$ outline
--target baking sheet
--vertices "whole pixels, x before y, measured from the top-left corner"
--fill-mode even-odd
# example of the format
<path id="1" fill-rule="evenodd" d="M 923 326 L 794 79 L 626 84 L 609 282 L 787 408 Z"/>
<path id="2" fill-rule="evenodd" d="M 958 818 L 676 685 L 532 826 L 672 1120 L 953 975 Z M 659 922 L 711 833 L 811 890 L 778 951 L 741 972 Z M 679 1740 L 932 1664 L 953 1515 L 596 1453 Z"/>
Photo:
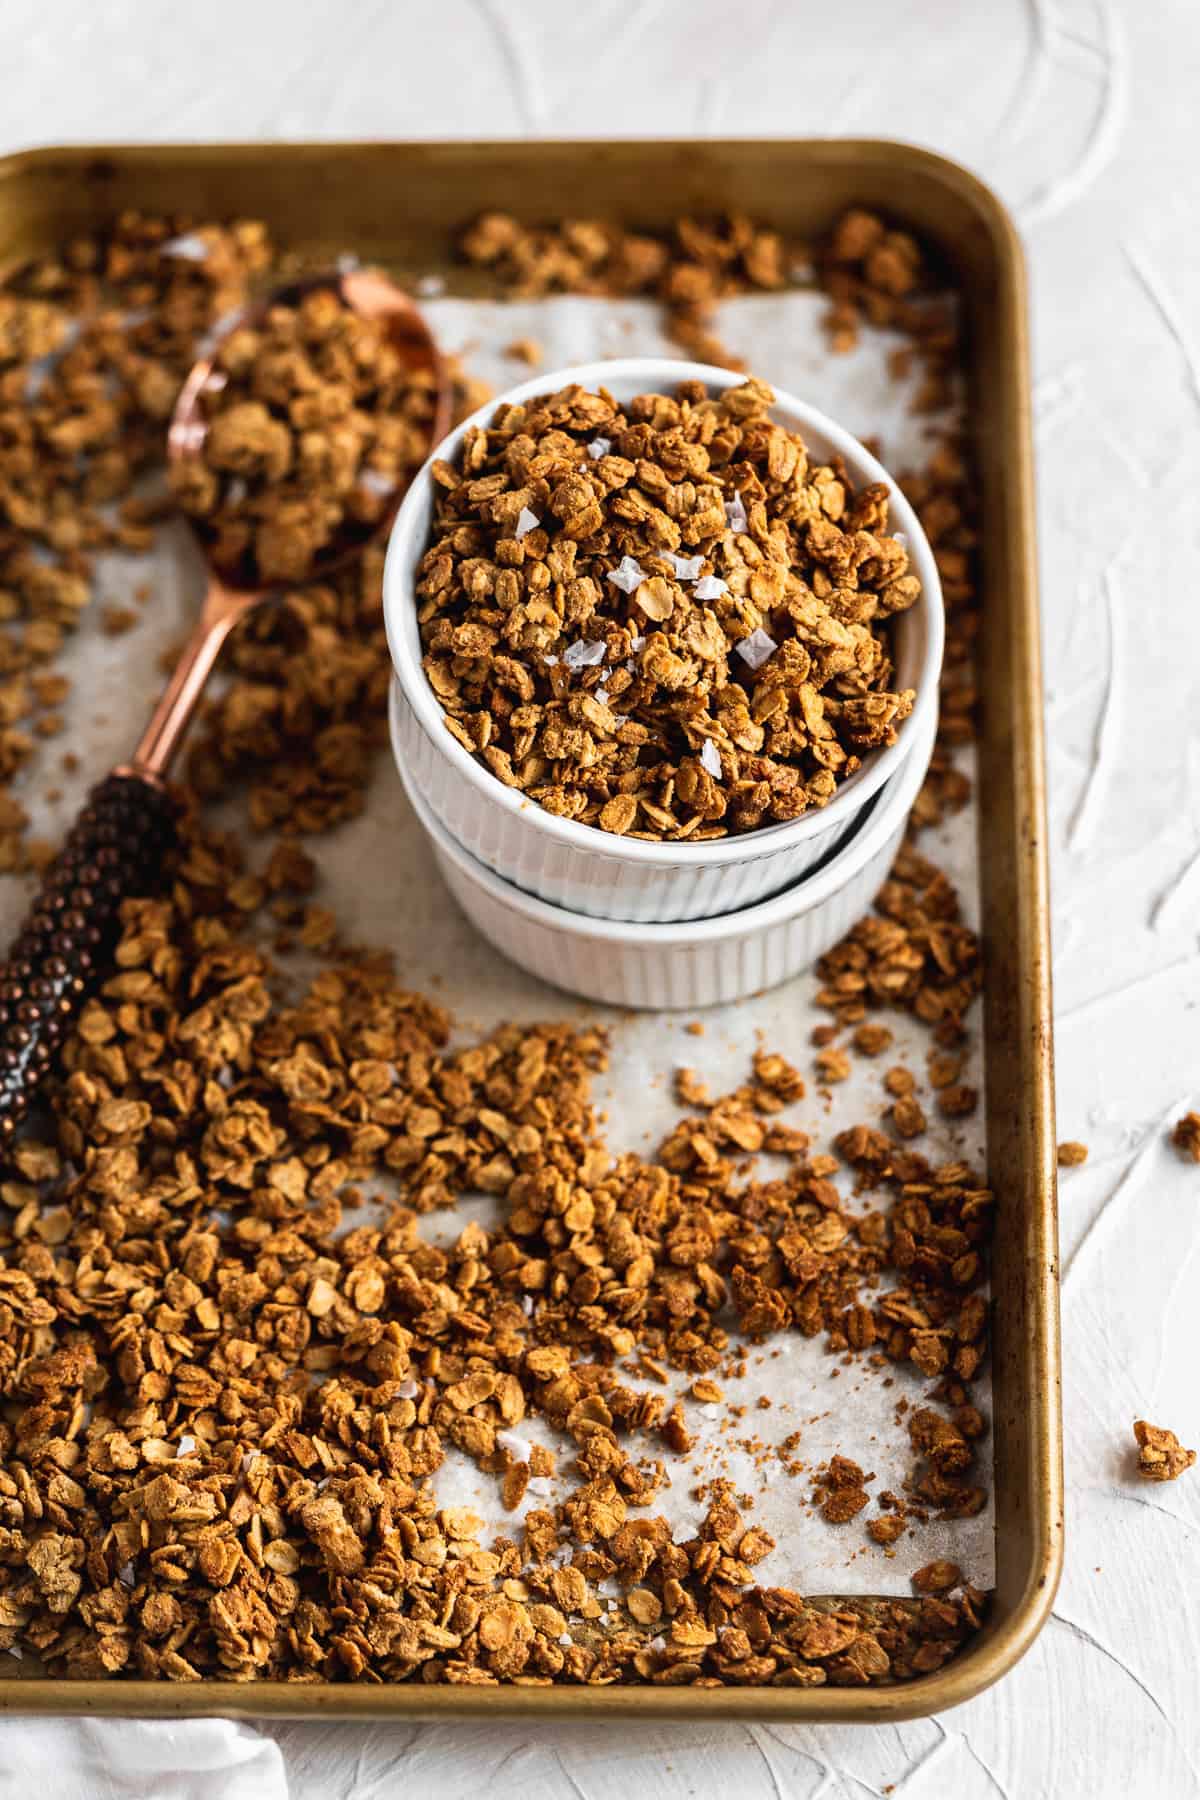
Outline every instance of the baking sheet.
<path id="1" fill-rule="evenodd" d="M 810 1036 L 830 1016 L 814 1005 L 816 978 L 807 974 L 770 993 L 704 1013 L 702 1037 L 687 1033 L 688 1015 L 609 1013 L 535 981 L 491 951 L 450 901 L 394 770 L 382 757 L 364 816 L 311 846 L 323 874 L 322 902 L 334 907 L 348 939 L 393 947 L 401 981 L 432 993 L 454 1013 L 457 1038 L 469 1039 L 504 1019 L 600 1018 L 611 1027 L 611 1068 L 594 1085 L 610 1148 L 651 1153 L 680 1112 L 670 1078 L 678 1065 L 695 1067 L 715 1097 L 745 1082 L 756 1046 L 781 1053 L 801 1067 L 809 1096 L 779 1117 L 809 1131 L 822 1152 L 848 1124 L 880 1122 L 890 1099 L 881 1085 L 885 1068 L 902 1062 L 916 1074 L 931 1126 L 916 1146 L 934 1161 L 965 1157 L 983 1166 L 982 1117 L 952 1124 L 939 1118 L 923 1079 L 930 1034 L 901 1015 L 886 1015 L 896 1042 L 879 1060 L 852 1058 L 852 1077 L 823 1096 L 817 1089 Z M 672 1483 L 651 1502 L 683 1537 L 690 1535 L 706 1511 L 695 1486 L 722 1474 L 751 1502 L 745 1517 L 772 1533 L 777 1547 L 756 1567 L 756 1579 L 817 1594 L 909 1594 L 911 1570 L 934 1558 L 951 1558 L 980 1587 L 994 1581 L 993 1501 L 975 1519 L 914 1525 L 890 1551 L 868 1540 L 863 1526 L 875 1507 L 844 1526 L 830 1526 L 808 1502 L 813 1474 L 836 1452 L 876 1474 L 869 1491 L 900 1490 L 913 1457 L 897 1400 L 920 1404 L 928 1383 L 913 1371 L 839 1362 L 815 1340 L 787 1332 L 750 1351 L 745 1378 L 717 1377 L 726 1399 L 708 1406 L 684 1402 L 696 1445 L 686 1457 L 667 1458 Z M 204 585 L 199 556 L 182 525 L 163 530 L 152 557 L 101 558 L 98 601 L 63 660 L 75 686 L 65 709 L 67 732 L 36 757 L 27 804 L 39 834 L 59 839 L 90 782 L 129 752 L 161 682 L 159 659 L 190 621 Z M 903 341 L 891 333 L 863 331 L 861 345 L 847 356 L 830 356 L 819 321 L 827 303 L 815 292 L 795 291 L 727 301 L 717 330 L 760 374 L 878 443 L 884 464 L 895 471 L 924 463 L 935 422 L 908 409 L 917 378 L 898 382 L 888 373 L 887 355 Z M 654 302 L 560 298 L 512 304 L 428 295 L 423 302 L 441 344 L 499 390 L 531 373 L 503 350 L 526 336 L 541 344 L 545 370 L 601 356 L 670 352 Z M 470 1505 L 492 1530 L 512 1535 L 525 1511 L 551 1504 L 572 1482 L 532 1482 L 516 1514 L 502 1512 L 497 1483 L 452 1447 L 433 1481 L 441 1505 Z M 921 839 L 921 847 L 955 880 L 970 924 L 979 924 L 975 822 L 971 809 Z M 98 629 L 101 605 L 130 602 L 134 588 L 149 581 L 154 592 L 135 631 L 109 639 Z M 445 1242 L 470 1218 L 487 1223 L 492 1202 L 471 1201 L 422 1222 L 426 1234 Z M 0 888 L 0 930 L 12 934 L 25 902 L 17 882 Z M 568 1468 L 573 1446 L 536 1420 L 519 1427 L 526 1439 L 548 1443 Z M 982 1092 L 980 1016 L 974 1013 L 965 1079 Z M 975 1478 L 991 1492 L 990 1441 L 983 1441 Z M 80 773 L 57 772 L 68 746 L 84 759 Z M 786 1457 L 789 1474 L 774 1449 L 798 1430 L 801 1442 Z M 62 790 L 56 803 L 33 797 L 52 785 Z M 977 1399 L 987 1414 L 991 1395 L 981 1379 Z"/>

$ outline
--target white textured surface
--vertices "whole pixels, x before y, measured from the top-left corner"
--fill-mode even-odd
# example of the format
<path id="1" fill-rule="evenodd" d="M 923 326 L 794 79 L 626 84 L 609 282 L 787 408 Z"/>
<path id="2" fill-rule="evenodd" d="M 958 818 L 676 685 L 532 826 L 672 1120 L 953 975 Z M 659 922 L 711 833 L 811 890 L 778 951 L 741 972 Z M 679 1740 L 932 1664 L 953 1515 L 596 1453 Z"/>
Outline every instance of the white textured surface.
<path id="1" fill-rule="evenodd" d="M 870 133 L 903 136 L 963 159 L 997 187 L 1024 227 L 1032 274 L 1050 735 L 1062 1134 L 1088 1139 L 1093 1159 L 1063 1181 L 1069 1549 L 1055 1618 L 1021 1666 L 997 1688 L 943 1719 L 886 1729 L 402 1727 L 267 1727 L 278 1752 L 240 1728 L 224 1728 L 231 1760 L 221 1764 L 213 1727 L 4 1726 L 0 1793 L 265 1800 L 420 1793 L 436 1800 L 487 1792 L 497 1800 L 681 1800 L 729 1793 L 745 1800 L 849 1800 L 891 1789 L 906 1800 L 1200 1795 L 1200 1473 L 1167 1488 L 1137 1488 L 1129 1478 L 1129 1424 L 1139 1412 L 1200 1442 L 1195 1366 L 1200 1348 L 1200 1171 L 1180 1166 L 1163 1144 L 1162 1125 L 1200 1095 L 1195 1049 L 1200 977 L 1195 908 L 1200 889 L 1200 770 L 1195 721 L 1200 632 L 1195 586 L 1200 425 L 1200 302 L 1194 126 L 1200 19 L 1194 0 L 859 1 L 851 10 L 766 0 L 597 0 L 584 8 L 550 0 L 266 3 L 154 9 L 125 0 L 87 9 L 70 0 L 10 0 L 4 12 L 5 138 L 12 146 L 55 139 L 567 133 Z"/>

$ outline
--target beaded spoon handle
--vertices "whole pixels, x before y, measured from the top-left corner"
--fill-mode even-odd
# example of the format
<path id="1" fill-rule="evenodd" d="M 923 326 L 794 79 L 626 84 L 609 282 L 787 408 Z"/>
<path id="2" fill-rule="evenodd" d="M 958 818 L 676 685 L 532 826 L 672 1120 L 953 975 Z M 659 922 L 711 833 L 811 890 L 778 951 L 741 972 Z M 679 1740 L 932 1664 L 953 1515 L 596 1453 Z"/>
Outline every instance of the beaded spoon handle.
<path id="1" fill-rule="evenodd" d="M 157 891 L 176 836 L 176 810 L 164 782 L 213 666 L 234 624 L 278 590 L 245 584 L 210 563 L 208 586 L 198 622 L 134 755 L 92 790 L 0 970 L 0 1144 L 10 1141 L 79 1015 L 87 995 L 104 976 L 119 937 L 124 899 Z M 431 447 L 445 435 L 450 423 L 450 385 L 431 333 L 413 302 L 391 279 L 375 270 L 322 273 L 290 284 L 225 322 L 189 375 L 179 396 L 168 434 L 168 458 L 173 461 L 199 456 L 207 429 L 200 398 L 211 377 L 216 349 L 230 331 L 259 323 L 271 305 L 293 303 L 320 288 L 337 293 L 348 308 L 380 323 L 410 370 L 429 374 L 432 392 Z M 353 559 L 390 527 L 403 490 L 398 484 L 370 530 L 351 545 L 336 542 L 315 564 L 313 577 L 325 578 Z"/>

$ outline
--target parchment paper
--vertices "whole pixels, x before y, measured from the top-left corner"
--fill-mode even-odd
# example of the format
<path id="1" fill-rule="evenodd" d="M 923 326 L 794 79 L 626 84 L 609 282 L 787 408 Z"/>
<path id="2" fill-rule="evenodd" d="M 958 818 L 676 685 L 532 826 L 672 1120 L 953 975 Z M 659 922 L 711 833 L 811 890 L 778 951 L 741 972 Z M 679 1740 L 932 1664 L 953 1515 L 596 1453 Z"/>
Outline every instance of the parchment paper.
<path id="1" fill-rule="evenodd" d="M 364 817 L 312 846 L 323 873 L 322 901 L 334 907 L 348 937 L 394 948 L 402 982 L 429 991 L 451 1009 L 464 1039 L 507 1019 L 598 1016 L 611 1026 L 612 1063 L 595 1090 L 612 1150 L 652 1151 L 680 1112 L 671 1095 L 671 1074 L 680 1063 L 696 1067 L 715 1096 L 744 1082 L 757 1044 L 797 1062 L 809 1083 L 809 1097 L 780 1117 L 810 1131 L 819 1150 L 850 1123 L 880 1121 L 889 1100 L 880 1083 L 885 1068 L 902 1061 L 922 1080 L 929 1038 L 903 1017 L 888 1015 L 896 1045 L 877 1062 L 853 1058 L 853 1075 L 824 1098 L 818 1091 L 809 1034 L 829 1017 L 814 1006 L 815 979 L 807 974 L 770 993 L 705 1013 L 703 1037 L 687 1033 L 683 1014 L 612 1014 L 538 983 L 500 958 L 459 914 L 445 889 L 391 764 L 382 758 Z M 899 1489 L 913 1456 L 895 1405 L 901 1396 L 918 1405 L 927 1384 L 912 1373 L 838 1362 L 815 1340 L 787 1332 L 751 1352 L 744 1380 L 721 1379 L 725 1403 L 685 1406 L 697 1448 L 669 1462 L 671 1485 L 652 1502 L 686 1536 L 704 1513 L 692 1489 L 723 1474 L 753 1503 L 747 1519 L 770 1530 L 778 1545 L 755 1571 L 762 1582 L 820 1593 L 908 1593 L 910 1571 L 935 1557 L 949 1557 L 982 1587 L 993 1580 L 993 1507 L 971 1520 L 912 1527 L 891 1552 L 868 1541 L 863 1527 L 875 1507 L 845 1526 L 829 1526 L 809 1504 L 812 1473 L 837 1451 L 876 1474 L 870 1490 Z M 164 529 L 152 558 L 105 557 L 100 564 L 101 602 L 124 602 L 147 580 L 155 590 L 137 630 L 115 640 L 101 635 L 96 606 L 66 653 L 65 666 L 74 679 L 65 735 L 39 753 L 24 799 L 41 834 L 59 839 L 90 782 L 129 753 L 161 683 L 158 659 L 191 619 L 203 586 L 199 558 L 182 525 Z M 912 386 L 891 379 L 885 361 L 900 339 L 874 332 L 851 355 L 830 356 L 819 325 L 823 299 L 798 291 L 727 302 L 720 333 L 762 376 L 829 413 L 857 435 L 876 438 L 885 464 L 895 472 L 925 461 L 931 422 L 907 411 Z M 565 298 L 510 304 L 444 297 L 424 301 L 439 340 L 500 390 L 531 372 L 503 352 L 515 339 L 530 336 L 543 345 L 545 370 L 599 356 L 669 351 L 654 304 Z M 534 1481 L 516 1515 L 500 1510 L 497 1484 L 452 1448 L 434 1481 L 441 1504 L 469 1504 L 496 1530 L 515 1535 L 521 1516 L 571 1485 Z M 970 809 L 921 843 L 958 884 L 970 922 L 978 919 L 974 819 Z M 966 1156 L 983 1165 L 982 1123 L 946 1124 L 924 1090 L 930 1129 L 918 1147 L 933 1159 Z M 423 1222 L 430 1237 L 452 1239 L 468 1218 L 489 1219 L 491 1202 L 470 1201 Z M 17 881 L 0 884 L 0 930 L 12 933 L 28 896 Z M 771 1448 L 799 1430 L 803 1474 L 786 1474 Z M 534 1420 L 519 1428 L 525 1438 L 549 1443 L 567 1468 L 572 1448 Z M 982 1087 L 977 1019 L 964 1079 Z M 62 749 L 83 757 L 83 771 L 59 774 Z M 977 1479 L 991 1489 L 990 1449 L 983 1444 Z M 62 789 L 55 804 L 43 798 L 50 785 Z"/>

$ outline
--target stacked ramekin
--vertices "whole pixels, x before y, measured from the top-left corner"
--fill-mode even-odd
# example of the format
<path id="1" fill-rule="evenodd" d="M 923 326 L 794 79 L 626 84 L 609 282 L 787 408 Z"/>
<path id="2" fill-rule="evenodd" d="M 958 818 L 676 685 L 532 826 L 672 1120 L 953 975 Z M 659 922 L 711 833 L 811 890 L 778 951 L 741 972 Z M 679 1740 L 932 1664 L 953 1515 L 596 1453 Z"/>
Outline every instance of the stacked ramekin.
<path id="1" fill-rule="evenodd" d="M 827 805 L 791 822 L 693 845 L 622 838 L 557 816 L 498 780 L 454 738 L 422 669 L 415 589 L 417 569 L 430 538 L 434 499 L 430 460 L 414 481 L 396 520 L 387 556 L 383 604 L 394 670 L 389 718 L 393 748 L 404 785 L 452 892 L 477 927 L 513 961 L 557 985 L 613 1005 L 691 1009 L 728 1001 L 788 979 L 829 949 L 867 907 L 886 875 L 932 754 L 943 643 L 943 610 L 935 561 L 914 512 L 882 466 L 845 430 L 795 399 L 778 393 L 772 416 L 802 436 L 813 458 L 841 457 L 854 484 L 883 482 L 891 492 L 890 528 L 905 539 L 911 569 L 921 582 L 921 598 L 893 624 L 897 687 L 916 690 L 916 703 L 892 746 L 868 754 Z M 454 462 L 467 429 L 488 423 L 500 403 L 521 401 L 569 385 L 606 388 L 620 402 L 696 379 L 716 393 L 743 379 L 716 367 L 657 358 L 597 362 L 536 377 L 488 403 L 438 446 L 436 457 Z"/>

